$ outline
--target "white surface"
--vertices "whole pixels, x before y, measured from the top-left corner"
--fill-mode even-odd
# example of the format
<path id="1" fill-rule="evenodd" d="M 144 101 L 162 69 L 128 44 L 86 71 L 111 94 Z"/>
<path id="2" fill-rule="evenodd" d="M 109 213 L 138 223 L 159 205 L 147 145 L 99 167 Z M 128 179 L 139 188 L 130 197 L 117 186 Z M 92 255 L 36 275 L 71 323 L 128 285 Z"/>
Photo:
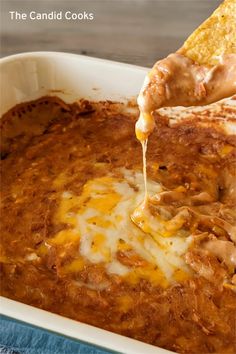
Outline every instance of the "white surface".
<path id="1" fill-rule="evenodd" d="M 0 115 L 4 113 L 18 103 L 35 99 L 47 94 L 59 96 L 67 102 L 71 102 L 79 98 L 86 98 L 94 100 L 108 99 L 122 101 L 135 97 L 138 93 L 144 79 L 147 69 L 126 64 L 122 64 L 99 59 L 90 58 L 72 54 L 45 52 L 21 54 L 2 59 L 0 61 L 1 106 Z M 8 299 L 1 297 L 0 305 L 2 314 L 31 324 L 52 331 L 125 354 L 162 354 L 171 352 L 147 344 L 75 321 Z M 63 90 L 63 92 L 54 92 L 50 90 Z"/>
<path id="2" fill-rule="evenodd" d="M 85 98 L 94 100 L 109 99 L 121 101 L 135 97 L 138 93 L 144 79 L 147 69 L 127 64 L 119 63 L 72 54 L 47 52 L 36 52 L 11 56 L 0 60 L 0 78 L 1 106 L 0 115 L 1 115 L 18 103 L 38 98 L 44 95 L 56 95 L 69 103 L 81 98 Z M 55 90 L 61 90 L 64 92 L 52 92 Z"/>

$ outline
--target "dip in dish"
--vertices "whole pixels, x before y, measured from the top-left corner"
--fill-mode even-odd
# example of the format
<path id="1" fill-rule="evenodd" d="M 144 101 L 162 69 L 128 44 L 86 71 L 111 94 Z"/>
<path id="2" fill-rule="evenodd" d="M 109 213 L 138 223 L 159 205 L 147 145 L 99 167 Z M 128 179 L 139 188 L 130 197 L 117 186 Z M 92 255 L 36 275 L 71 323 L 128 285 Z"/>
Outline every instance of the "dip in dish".
<path id="1" fill-rule="evenodd" d="M 53 312 L 149 343 L 183 353 L 216 352 L 235 353 L 235 312 L 236 308 L 235 281 L 235 136 L 225 128 L 234 125 L 235 109 L 233 105 L 221 103 L 204 110 L 186 110 L 181 113 L 182 120 L 165 110 L 156 115 L 156 129 L 149 140 L 147 163 L 150 203 L 147 215 L 138 212 L 144 196 L 141 147 L 134 135 L 134 126 L 138 116 L 137 109 L 113 102 L 96 103 L 85 101 L 67 105 L 58 98 L 44 97 L 36 101 L 22 104 L 12 109 L 2 117 L 1 165 L 2 169 L 1 244 L 2 295 Z"/>

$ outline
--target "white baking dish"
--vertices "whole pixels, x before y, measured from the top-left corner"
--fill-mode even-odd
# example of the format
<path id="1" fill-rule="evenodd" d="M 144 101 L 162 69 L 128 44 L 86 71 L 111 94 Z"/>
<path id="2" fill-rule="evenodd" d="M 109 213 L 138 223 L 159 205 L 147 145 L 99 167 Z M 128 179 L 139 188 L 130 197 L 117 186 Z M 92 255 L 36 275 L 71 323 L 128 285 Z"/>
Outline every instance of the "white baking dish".
<path id="1" fill-rule="evenodd" d="M 135 66 L 71 54 L 48 52 L 27 53 L 11 56 L 0 60 L 1 107 L 0 116 L 16 104 L 38 98 L 44 95 L 55 95 L 68 102 L 81 98 L 96 100 L 106 99 L 122 101 L 136 97 L 142 84 L 147 69 Z M 1 302 L 1 312 L 5 315 L 58 333 L 122 353 L 131 354 L 162 354 L 171 352 L 150 345 L 94 327 L 75 321 L 2 297 Z"/>

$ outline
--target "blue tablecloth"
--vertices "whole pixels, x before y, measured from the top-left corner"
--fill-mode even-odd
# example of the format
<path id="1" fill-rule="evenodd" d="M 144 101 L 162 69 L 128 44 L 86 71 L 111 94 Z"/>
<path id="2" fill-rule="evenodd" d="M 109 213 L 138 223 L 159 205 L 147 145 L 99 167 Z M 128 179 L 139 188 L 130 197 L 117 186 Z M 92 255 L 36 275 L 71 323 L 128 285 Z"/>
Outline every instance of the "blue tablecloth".
<path id="1" fill-rule="evenodd" d="M 0 320 L 0 353 L 3 354 L 110 354 L 113 352 L 90 345 L 55 334 L 12 319 L 1 315 Z"/>

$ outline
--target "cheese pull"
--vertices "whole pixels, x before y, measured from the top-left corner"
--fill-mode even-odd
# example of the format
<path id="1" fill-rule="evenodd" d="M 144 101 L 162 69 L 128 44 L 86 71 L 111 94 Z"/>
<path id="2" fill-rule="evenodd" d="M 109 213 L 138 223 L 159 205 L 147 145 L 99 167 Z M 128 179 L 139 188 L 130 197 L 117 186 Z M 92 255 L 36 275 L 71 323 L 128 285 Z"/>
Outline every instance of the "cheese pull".
<path id="1" fill-rule="evenodd" d="M 163 107 L 204 105 L 212 103 L 236 93 L 236 0 L 225 0 L 205 22 L 191 34 L 182 47 L 175 53 L 171 54 L 166 58 L 157 62 L 152 69 L 147 75 L 138 98 L 138 103 L 140 110 L 140 117 L 136 124 L 136 136 L 141 141 L 146 139 L 155 127 L 154 120 L 152 112 L 157 109 Z"/>

